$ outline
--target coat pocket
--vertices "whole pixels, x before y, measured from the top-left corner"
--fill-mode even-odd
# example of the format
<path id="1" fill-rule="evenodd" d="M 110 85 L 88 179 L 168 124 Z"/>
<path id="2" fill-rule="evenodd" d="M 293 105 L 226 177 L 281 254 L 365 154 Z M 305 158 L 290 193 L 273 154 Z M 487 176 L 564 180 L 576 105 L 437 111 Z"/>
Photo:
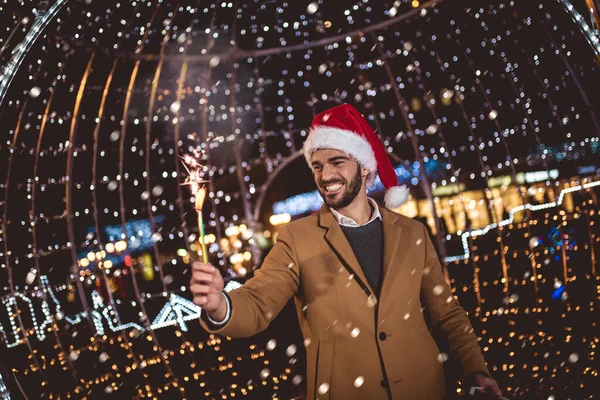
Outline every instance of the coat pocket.
<path id="1" fill-rule="evenodd" d="M 314 398 L 318 400 L 329 400 L 330 396 L 330 390 L 332 389 L 331 380 L 331 376 L 333 356 L 333 350 L 334 342 L 331 340 L 319 340 L 317 360 L 316 382 L 315 389 L 315 394 Z"/>

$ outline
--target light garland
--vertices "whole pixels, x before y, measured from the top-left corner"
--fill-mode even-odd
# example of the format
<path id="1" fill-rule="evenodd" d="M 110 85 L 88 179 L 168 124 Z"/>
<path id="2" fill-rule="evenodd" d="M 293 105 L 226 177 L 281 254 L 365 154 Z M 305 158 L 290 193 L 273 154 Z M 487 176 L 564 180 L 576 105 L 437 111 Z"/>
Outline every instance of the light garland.
<path id="1" fill-rule="evenodd" d="M 509 218 L 489 225 L 484 228 L 468 231 L 461 234 L 461 240 L 464 254 L 455 256 L 448 256 L 443 260 L 447 263 L 469 259 L 470 257 L 468 238 L 471 237 L 483 236 L 499 226 L 506 226 L 514 222 L 514 216 L 517 212 L 521 212 L 525 210 L 537 211 L 560 206 L 563 202 L 565 194 L 590 188 L 600 186 L 600 181 L 596 181 L 580 185 L 574 186 L 561 191 L 556 202 L 552 202 L 536 205 L 530 204 L 526 204 L 513 208 L 509 213 Z"/>
<path id="2" fill-rule="evenodd" d="M 10 400 L 11 398 L 7 388 L 5 384 L 1 372 L 0 375 L 0 400 Z"/>
<path id="3" fill-rule="evenodd" d="M 62 307 L 49 283 L 47 276 L 40 276 L 42 288 L 28 297 L 20 293 L 16 293 L 3 299 L 3 303 L 6 307 L 8 320 L 10 321 L 10 328 L 7 332 L 0 323 L 0 330 L 7 339 L 6 346 L 11 348 L 24 343 L 24 334 L 20 331 L 10 307 L 17 306 L 17 300 L 21 300 L 27 304 L 33 326 L 33 331 L 38 340 L 42 341 L 46 339 L 46 327 L 53 323 L 51 315 L 55 315 L 57 320 L 63 319 L 73 326 L 86 320 L 88 311 L 84 311 L 72 316 L 63 316 Z M 105 305 L 101 295 L 95 289 L 92 293 L 92 306 L 91 315 L 98 334 L 103 336 L 106 332 L 105 324 L 111 332 L 116 332 L 133 329 L 142 332 L 159 329 L 171 326 L 178 326 L 182 331 L 187 331 L 186 321 L 198 320 L 201 314 L 201 309 L 191 301 L 173 293 L 170 294 L 166 303 L 150 325 L 146 328 L 134 322 L 126 323 L 119 323 L 120 319 L 118 312 L 111 304 Z M 44 298 L 41 305 L 41 310 L 44 317 L 42 321 L 38 323 L 34 299 Z M 230 291 L 242 286 L 238 281 L 230 280 L 225 287 L 225 291 Z M 43 295 L 50 297 L 55 305 L 53 311 Z M 14 338 L 11 342 L 8 337 Z"/>

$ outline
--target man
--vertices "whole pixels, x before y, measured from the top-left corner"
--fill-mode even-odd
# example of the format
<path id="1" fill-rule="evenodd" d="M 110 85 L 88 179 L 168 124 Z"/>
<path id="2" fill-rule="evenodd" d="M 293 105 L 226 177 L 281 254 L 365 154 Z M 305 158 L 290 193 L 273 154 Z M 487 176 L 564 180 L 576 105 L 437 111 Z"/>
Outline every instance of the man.
<path id="1" fill-rule="evenodd" d="M 255 275 L 240 288 L 227 294 L 223 293 L 223 280 L 218 270 L 209 264 L 194 263 L 191 285 L 194 302 L 204 309 L 201 324 L 207 331 L 235 338 L 252 336 L 265 329 L 290 298 L 294 297 L 307 354 L 307 391 L 309 399 L 391 399 L 438 400 L 444 397 L 443 358 L 429 332 L 422 313 L 420 297 L 424 298 L 434 322 L 440 324 L 463 368 L 463 376 L 497 396 L 501 394 L 495 381 L 491 379 L 467 315 L 454 298 L 444 279 L 436 253 L 423 224 L 389 211 L 407 200 L 407 188 L 397 186 L 397 178 L 382 143 L 360 113 L 350 105 L 341 105 L 316 116 L 304 147 L 305 155 L 325 204 L 319 212 L 283 227 L 274 246 Z M 367 197 L 366 189 L 377 173 L 387 190 L 385 208 Z"/>

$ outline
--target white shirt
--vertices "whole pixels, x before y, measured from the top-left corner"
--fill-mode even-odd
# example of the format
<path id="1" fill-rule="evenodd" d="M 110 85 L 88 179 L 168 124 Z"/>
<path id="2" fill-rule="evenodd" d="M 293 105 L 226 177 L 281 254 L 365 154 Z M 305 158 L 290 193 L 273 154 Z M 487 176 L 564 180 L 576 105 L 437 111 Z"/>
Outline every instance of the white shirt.
<path id="1" fill-rule="evenodd" d="M 349 217 L 345 216 L 341 214 L 333 208 L 330 209 L 337 221 L 340 226 L 351 227 L 356 227 L 365 226 L 377 219 L 382 219 L 381 213 L 377 204 L 372 198 L 368 198 L 368 200 L 373 209 L 371 217 L 365 224 L 359 225 L 356 221 Z M 220 322 L 215 321 L 207 315 L 209 321 L 214 325 L 219 327 L 225 325 L 229 321 L 231 314 L 231 305 L 228 297 L 223 293 L 226 302 L 227 308 L 227 312 L 225 318 Z"/>
<path id="2" fill-rule="evenodd" d="M 360 225 L 355 221 L 351 218 L 343 215 L 339 213 L 339 212 L 332 208 L 330 209 L 332 213 L 336 219 L 339 225 L 347 227 L 358 227 L 367 225 L 377 219 L 382 219 L 381 213 L 377 204 L 372 198 L 368 198 L 368 200 L 373 209 L 371 217 L 364 225 Z"/>
<path id="3" fill-rule="evenodd" d="M 207 314 L 207 318 L 213 325 L 218 326 L 222 326 L 226 324 L 229 320 L 231 315 L 231 305 L 228 297 L 223 291 L 222 294 L 226 303 L 226 306 L 227 310 L 226 315 L 223 321 L 218 322 L 212 319 L 209 314 Z"/>

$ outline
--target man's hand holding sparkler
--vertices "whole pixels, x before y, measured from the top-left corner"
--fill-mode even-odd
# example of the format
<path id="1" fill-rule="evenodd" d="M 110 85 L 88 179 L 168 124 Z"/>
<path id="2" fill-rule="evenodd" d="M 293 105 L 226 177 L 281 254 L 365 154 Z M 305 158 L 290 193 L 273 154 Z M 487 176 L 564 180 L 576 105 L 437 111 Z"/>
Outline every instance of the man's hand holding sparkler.
<path id="1" fill-rule="evenodd" d="M 228 307 L 224 292 L 224 281 L 219 269 L 208 263 L 208 252 L 205 243 L 205 235 L 202 214 L 203 203 L 206 197 L 206 189 L 204 185 L 207 181 L 203 179 L 203 173 L 204 167 L 197 161 L 197 154 L 192 155 L 187 154 L 182 157 L 183 164 L 188 174 L 184 184 L 190 186 L 191 194 L 195 196 L 194 207 L 197 213 L 199 233 L 199 243 L 201 247 L 201 253 L 203 262 L 194 262 L 192 266 L 192 275 L 190 283 L 190 289 L 193 296 L 193 301 L 205 311 L 213 321 L 218 322 L 224 321 L 227 316 Z"/>
<path id="2" fill-rule="evenodd" d="M 227 312 L 227 306 L 225 298 L 223 294 L 224 286 L 224 281 L 219 269 L 209 264 L 198 262 L 194 262 L 192 266 L 192 275 L 190 285 L 190 289 L 193 296 L 194 303 L 201 307 L 215 321 L 219 322 L 225 319 Z"/>

